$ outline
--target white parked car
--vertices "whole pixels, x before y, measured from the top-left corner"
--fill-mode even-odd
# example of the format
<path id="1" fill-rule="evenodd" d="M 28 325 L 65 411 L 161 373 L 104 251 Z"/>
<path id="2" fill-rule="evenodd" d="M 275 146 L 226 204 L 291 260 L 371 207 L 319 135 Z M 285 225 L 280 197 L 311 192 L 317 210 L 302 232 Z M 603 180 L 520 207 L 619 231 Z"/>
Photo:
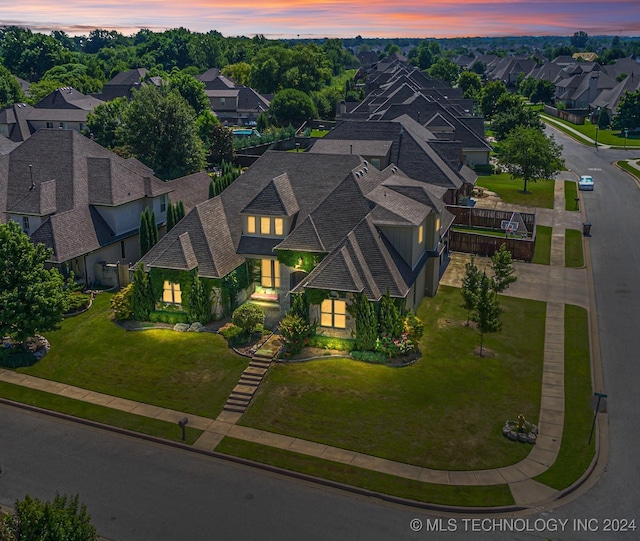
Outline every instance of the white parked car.
<path id="1" fill-rule="evenodd" d="M 578 183 L 579 190 L 588 190 L 593 191 L 594 187 L 594 182 L 592 177 L 588 175 L 582 175 L 579 180 Z"/>

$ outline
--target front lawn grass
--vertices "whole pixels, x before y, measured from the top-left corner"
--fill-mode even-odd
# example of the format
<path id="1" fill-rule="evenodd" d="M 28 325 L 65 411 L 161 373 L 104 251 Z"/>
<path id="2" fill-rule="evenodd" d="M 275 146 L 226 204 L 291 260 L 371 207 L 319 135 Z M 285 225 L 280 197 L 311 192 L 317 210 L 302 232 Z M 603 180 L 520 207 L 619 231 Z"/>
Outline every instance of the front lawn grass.
<path id="1" fill-rule="evenodd" d="M 640 170 L 636 167 L 632 166 L 627 160 L 616 161 L 616 165 L 634 177 L 638 180 L 640 180 Z"/>
<path id="2" fill-rule="evenodd" d="M 564 183 L 565 205 L 565 211 L 579 211 L 579 204 L 576 200 L 578 197 L 577 189 L 577 185 L 575 181 L 566 180 Z"/>
<path id="3" fill-rule="evenodd" d="M 514 500 L 507 485 L 477 486 L 451 486 L 426 483 L 322 459 L 286 450 L 282 450 L 252 442 L 225 437 L 216 448 L 216 451 L 297 472 L 338 482 L 376 492 L 417 501 L 448 505 L 480 507 L 514 505 Z"/>
<path id="4" fill-rule="evenodd" d="M 583 249 L 582 232 L 574 229 L 566 229 L 565 234 L 565 267 L 584 267 L 584 262 Z"/>
<path id="5" fill-rule="evenodd" d="M 587 120 L 582 125 L 578 125 L 546 114 L 547 113 L 540 113 L 544 120 L 548 120 L 550 124 L 573 138 L 585 143 L 595 145 L 596 135 L 596 125 Z M 630 148 L 640 146 L 640 134 L 629 132 L 625 142 L 624 132 L 617 129 L 598 129 L 597 140 L 599 145 L 609 145 L 620 148 Z M 578 131 L 581 135 L 579 138 L 572 130 Z"/>
<path id="6" fill-rule="evenodd" d="M 19 372 L 149 404 L 214 418 L 219 414 L 226 400 L 248 363 L 247 359 L 236 354 L 230 349 L 222 336 L 212 333 L 182 333 L 167 329 L 155 329 L 140 331 L 127 331 L 112 322 L 109 304 L 112 294 L 100 293 L 96 297 L 90 310 L 78 316 L 64 320 L 60 330 L 45 334 L 51 344 L 51 350 L 35 366 L 17 369 Z"/>
<path id="7" fill-rule="evenodd" d="M 485 336 L 486 357 L 479 357 L 474 351 L 479 343 L 479 336 L 475 329 L 466 326 L 467 314 L 463 307 L 459 288 L 441 286 L 436 297 L 424 299 L 417 314 L 424 323 L 425 332 L 420 345 L 422 357 L 414 364 L 403 369 L 335 358 L 299 363 L 276 364 L 271 367 L 240 424 L 402 462 L 435 469 L 470 470 L 498 467 L 515 463 L 527 456 L 532 447 L 511 442 L 502 436 L 501 428 L 507 419 L 512 419 L 522 412 L 534 423 L 539 415 L 546 303 L 501 296 L 503 331 Z"/>
<path id="8" fill-rule="evenodd" d="M 477 179 L 476 184 L 498 194 L 502 201 L 506 203 L 534 207 L 547 208 L 552 209 L 554 202 L 554 181 L 549 181 L 529 182 L 527 185 L 527 192 L 523 193 L 523 183 L 522 179 L 512 179 L 509 173 L 503 173 L 499 174 L 487 175 L 480 174 Z"/>
<path id="9" fill-rule="evenodd" d="M 593 395 L 591 379 L 588 314 L 584 308 L 573 305 L 565 305 L 565 339 L 564 352 L 565 374 L 564 378 L 565 392 L 565 419 L 560 452 L 554 464 L 545 472 L 534 479 L 558 490 L 569 487 L 586 471 L 593 458 L 595 451 L 595 432 L 590 446 L 588 442 L 594 414 L 589 403 Z"/>
<path id="10" fill-rule="evenodd" d="M 96 422 L 111 426 L 125 429 L 135 432 L 175 441 L 182 441 L 182 431 L 175 423 L 154 419 L 62 396 L 46 392 L 4 382 L 0 382 L 0 395 L 6 399 Z M 202 431 L 186 426 L 185 434 L 186 438 L 185 443 L 192 445 L 200 437 Z"/>
<path id="11" fill-rule="evenodd" d="M 536 228 L 536 233 L 534 253 L 531 263 L 546 265 L 550 265 L 552 231 L 552 227 L 547 226 L 537 225 Z"/>

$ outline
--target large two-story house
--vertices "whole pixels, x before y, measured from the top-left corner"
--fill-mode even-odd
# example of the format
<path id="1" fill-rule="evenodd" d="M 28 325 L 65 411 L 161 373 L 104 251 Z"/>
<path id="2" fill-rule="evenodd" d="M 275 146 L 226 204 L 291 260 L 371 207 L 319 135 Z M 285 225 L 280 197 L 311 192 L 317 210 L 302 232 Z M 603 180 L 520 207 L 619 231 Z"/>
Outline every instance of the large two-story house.
<path id="1" fill-rule="evenodd" d="M 48 264 L 57 266 L 65 276 L 72 271 L 77 279 L 91 286 L 103 276 L 102 265 L 133 262 L 140 258 L 138 235 L 141 213 L 147 206 L 154 210 L 158 225 L 165 223 L 168 195 L 172 186 L 153 176 L 152 172 L 136 159 L 126 160 L 109 151 L 73 129 L 40 129 L 9 154 L 0 157 L 0 221 L 14 220 L 19 223 L 34 243 L 42 243 L 54 252 Z"/>
<path id="2" fill-rule="evenodd" d="M 289 309 L 291 294 L 313 289 L 321 293 L 322 301 L 310 308 L 325 334 L 349 335 L 355 325 L 346 309 L 353 294 L 362 293 L 371 301 L 378 301 L 387 291 L 393 297 L 404 299 L 408 308 L 415 308 L 425 295 L 433 295 L 438 287 L 441 259 L 451 218 L 442 199 L 444 190 L 410 178 L 392 163 L 379 171 L 360 156 L 353 154 L 336 155 L 268 151 L 220 195 L 198 205 L 142 258 L 146 268 L 196 273 L 202 278 L 221 280 L 249 262 L 256 271 L 248 293 L 255 299 L 279 304 L 282 315 Z M 166 282 L 163 290 L 175 292 L 179 284 Z M 183 294 L 172 298 L 185 302 Z M 166 303 L 172 297 L 163 295 Z"/>

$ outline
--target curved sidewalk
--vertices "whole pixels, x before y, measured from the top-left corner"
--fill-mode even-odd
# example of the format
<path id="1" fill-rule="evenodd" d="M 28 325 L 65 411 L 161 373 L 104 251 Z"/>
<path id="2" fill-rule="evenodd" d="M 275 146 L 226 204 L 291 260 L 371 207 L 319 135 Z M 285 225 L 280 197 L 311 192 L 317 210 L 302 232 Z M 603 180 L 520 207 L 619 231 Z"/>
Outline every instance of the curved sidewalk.
<path id="1" fill-rule="evenodd" d="M 212 452 L 225 436 L 258 443 L 307 455 L 423 482 L 447 485 L 485 485 L 508 484 L 517 505 L 530 506 L 553 499 L 559 492 L 532 479 L 547 470 L 556 460 L 561 444 L 564 421 L 564 304 L 577 304 L 590 310 L 589 276 L 585 268 L 573 269 L 564 267 L 564 248 L 565 229 L 581 229 L 581 212 L 565 211 L 564 180 L 557 180 L 555 186 L 554 211 L 540 209 L 537 215 L 539 224 L 552 226 L 551 266 L 516 263 L 518 280 L 506 291 L 508 295 L 547 302 L 541 404 L 538 441 L 526 458 L 517 464 L 495 469 L 475 471 L 447 471 L 424 468 L 269 432 L 236 425 L 242 414 L 224 411 L 215 420 L 103 394 L 56 382 L 46 380 L 0 368 L 0 380 L 144 416 L 175 423 L 184 416 L 189 417 L 189 426 L 204 431 L 194 444 L 195 448 Z M 464 264 L 470 258 L 464 254 L 454 254 L 441 284 L 459 287 L 464 273 Z M 479 267 L 488 264 L 488 258 L 475 258 Z"/>

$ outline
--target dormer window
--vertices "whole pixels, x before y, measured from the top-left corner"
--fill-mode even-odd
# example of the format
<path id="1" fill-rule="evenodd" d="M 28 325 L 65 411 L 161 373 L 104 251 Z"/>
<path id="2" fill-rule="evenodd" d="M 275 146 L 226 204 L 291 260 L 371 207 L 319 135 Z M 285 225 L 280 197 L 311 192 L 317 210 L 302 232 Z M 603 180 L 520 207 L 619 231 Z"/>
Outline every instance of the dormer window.
<path id="1" fill-rule="evenodd" d="M 274 234 L 278 236 L 283 236 L 284 234 L 284 220 L 281 218 L 275 218 L 274 221 Z"/>
<path id="2" fill-rule="evenodd" d="M 271 221 L 270 217 L 261 217 L 260 220 L 260 233 L 263 235 L 270 235 L 271 233 Z"/>
<path id="3" fill-rule="evenodd" d="M 250 234 L 255 234 L 256 232 L 256 217 L 254 216 L 248 216 L 247 219 L 247 233 Z"/>

